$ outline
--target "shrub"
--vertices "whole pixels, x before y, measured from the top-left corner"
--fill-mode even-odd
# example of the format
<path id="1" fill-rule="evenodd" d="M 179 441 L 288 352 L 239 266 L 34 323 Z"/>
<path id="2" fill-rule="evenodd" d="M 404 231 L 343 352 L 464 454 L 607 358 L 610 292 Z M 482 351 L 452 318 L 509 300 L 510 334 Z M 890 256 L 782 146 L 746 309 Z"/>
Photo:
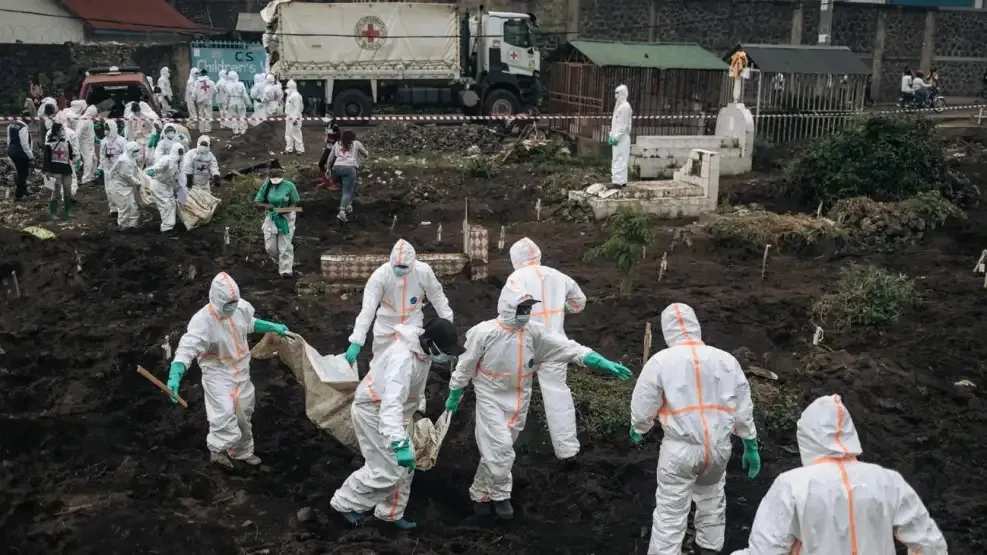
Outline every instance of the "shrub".
<path id="1" fill-rule="evenodd" d="M 882 201 L 903 199 L 926 191 L 949 190 L 953 180 L 948 170 L 948 158 L 931 122 L 917 118 L 872 116 L 855 122 L 843 131 L 813 143 L 789 168 L 790 193 L 800 201 L 812 207 L 822 201 L 830 205 L 841 199 L 862 196 Z"/>
<path id="2" fill-rule="evenodd" d="M 919 299 L 913 280 L 902 274 L 893 274 L 876 266 L 851 264 L 841 269 L 836 293 L 826 295 L 814 304 L 813 313 L 825 323 L 831 323 L 838 329 L 845 329 L 855 325 L 887 325 L 898 321 L 904 309 L 917 303 Z"/>
<path id="3" fill-rule="evenodd" d="M 480 155 L 476 155 L 467 159 L 464 165 L 464 170 L 469 176 L 479 178 L 491 178 L 496 176 L 497 172 L 492 160 L 488 157 Z"/>
<path id="4" fill-rule="evenodd" d="M 775 381 L 759 379 L 751 379 L 750 383 L 751 395 L 754 408 L 754 415 L 759 437 L 773 437 L 776 442 L 791 443 L 785 439 L 794 439 L 793 432 L 796 428 L 802 409 L 798 396 L 789 389 Z"/>
<path id="5" fill-rule="evenodd" d="M 635 381 L 619 382 L 608 376 L 587 368 L 569 367 L 568 380 L 579 416 L 590 437 L 596 439 L 626 438 L 630 421 L 630 401 Z"/>
<path id="6" fill-rule="evenodd" d="M 758 209 L 749 209 L 741 208 L 730 212 L 721 214 L 708 224 L 707 229 L 711 236 L 718 241 L 762 250 L 768 243 L 781 250 L 797 251 L 826 241 L 842 241 L 847 235 L 845 228 L 831 221 L 803 214 L 779 214 Z"/>
<path id="7" fill-rule="evenodd" d="M 254 198 L 264 180 L 258 176 L 246 174 L 234 174 L 232 177 L 230 190 L 224 192 L 225 199 L 216 210 L 215 220 L 217 227 L 222 230 L 226 227 L 230 227 L 230 236 L 238 238 L 246 237 L 250 238 L 258 236 L 257 232 L 264 216 L 264 212 L 254 207 Z"/>
<path id="8" fill-rule="evenodd" d="M 651 244 L 655 236 L 650 228 L 651 220 L 649 214 L 627 210 L 619 210 L 610 221 L 611 229 L 609 238 L 601 245 L 586 252 L 583 259 L 589 261 L 602 256 L 614 262 L 621 280 L 620 287 L 621 294 L 626 296 L 630 291 L 633 278 L 633 271 L 642 256 L 642 250 Z"/>

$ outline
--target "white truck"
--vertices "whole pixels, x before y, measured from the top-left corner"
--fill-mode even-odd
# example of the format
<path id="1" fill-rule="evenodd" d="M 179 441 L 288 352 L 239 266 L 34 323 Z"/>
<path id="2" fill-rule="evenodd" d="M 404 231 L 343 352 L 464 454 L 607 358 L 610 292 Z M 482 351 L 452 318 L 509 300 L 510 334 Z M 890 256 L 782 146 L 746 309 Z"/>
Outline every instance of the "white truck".
<path id="1" fill-rule="evenodd" d="M 339 117 L 369 117 L 375 105 L 423 107 L 461 107 L 466 113 L 508 116 L 538 106 L 541 100 L 540 53 L 534 42 L 535 19 L 529 14 L 498 12 L 460 13 L 456 4 L 404 3 L 319 3 L 273 0 L 260 13 L 268 28 L 263 40 L 270 56 L 271 70 L 280 80 L 295 79 L 304 97 L 322 105 L 314 113 L 330 111 Z"/>

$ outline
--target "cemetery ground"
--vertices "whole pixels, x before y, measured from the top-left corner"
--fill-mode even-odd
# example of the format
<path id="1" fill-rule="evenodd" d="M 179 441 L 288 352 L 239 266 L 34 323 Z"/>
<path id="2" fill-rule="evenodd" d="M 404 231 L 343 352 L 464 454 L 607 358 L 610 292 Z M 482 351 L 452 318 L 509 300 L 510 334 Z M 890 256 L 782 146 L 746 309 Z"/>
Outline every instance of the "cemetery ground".
<path id="1" fill-rule="evenodd" d="M 6 553 L 401 554 L 644 554 L 650 531 L 660 430 L 650 433 L 642 449 L 627 440 L 631 383 L 620 383 L 584 369 L 570 369 L 583 448 L 575 468 L 562 468 L 552 454 L 537 393 L 514 468 L 516 520 L 501 524 L 472 516 L 467 490 L 479 458 L 473 437 L 473 393 L 468 391 L 434 470 L 416 473 L 407 514 L 421 530 L 403 535 L 376 523 L 353 529 L 329 509 L 327 500 L 353 469 L 354 456 L 305 418 L 302 388 L 277 359 L 250 365 L 258 397 L 253 427 L 262 468 L 228 475 L 209 466 L 204 440 L 207 428 L 198 368 L 193 364 L 182 387 L 190 408 L 180 409 L 134 371 L 139 363 L 164 380 L 168 370 L 161 346 L 167 336 L 173 348 L 192 314 L 205 303 L 210 279 L 219 271 L 230 272 L 260 317 L 285 323 L 324 354 L 343 352 L 360 303 L 359 293 L 337 293 L 321 284 L 318 260 L 323 253 L 386 253 L 399 237 L 410 240 L 420 252 L 457 252 L 467 196 L 470 223 L 488 227 L 491 241 L 490 278 L 476 282 L 460 276 L 444 282 L 460 332 L 495 315 L 498 293 L 511 269 L 506 248 L 525 235 L 542 247 L 544 263 L 570 274 L 590 297 L 585 312 L 567 317 L 568 336 L 640 372 L 645 323 L 654 325 L 654 351 L 663 347 L 658 316 L 670 302 L 685 302 L 697 310 L 705 342 L 735 354 L 750 372 L 764 469 L 753 481 L 740 469 L 739 440 L 727 474 L 727 542 L 724 552 L 743 547 L 758 504 L 776 475 L 800 465 L 794 426 L 803 407 L 816 396 L 839 393 L 854 418 L 866 460 L 896 469 L 916 488 L 946 536 L 952 554 L 977 554 L 987 547 L 985 359 L 985 279 L 971 270 L 987 244 L 987 211 L 968 195 L 972 185 L 987 186 L 982 154 L 947 161 L 949 175 L 966 177 L 949 189 L 933 160 L 924 168 L 936 191 L 901 177 L 899 190 L 858 191 L 889 202 L 832 198 L 827 188 L 808 193 L 798 183 L 814 170 L 810 159 L 796 172 L 765 171 L 722 181 L 721 212 L 696 222 L 649 222 L 643 234 L 623 232 L 636 214 L 603 224 L 565 201 L 560 190 L 608 180 L 608 161 L 569 160 L 552 144 L 499 164 L 494 142 L 464 154 L 480 137 L 464 135 L 464 143 L 418 152 L 377 130 L 366 132 L 372 159 L 364 166 L 354 214 L 348 226 L 334 220 L 340 193 L 315 188 L 316 137 L 303 157 L 281 157 L 304 199 L 295 240 L 297 278 L 282 280 L 262 249 L 261 214 L 250 206 L 258 181 L 235 175 L 218 189 L 224 201 L 211 225 L 163 237 L 152 217 L 136 232 L 120 233 L 107 215 L 101 187 L 82 189 L 77 219 L 50 226 L 41 195 L 26 209 L 0 207 L 5 226 L 0 236 L 0 540 Z M 262 161 L 282 143 L 277 127 L 265 147 L 254 137 L 214 146 L 224 171 Z M 449 369 L 435 368 L 429 381 L 428 416 L 441 414 Z M 609 240 L 636 253 L 622 271 L 606 254 L 588 260 L 585 254 Z M 58 235 L 45 241 L 18 230 L 35 222 Z M 429 145 L 441 142 L 447 128 L 415 129 Z M 835 167 L 860 174 L 851 161 Z M 507 247 L 496 249 L 502 225 Z"/>

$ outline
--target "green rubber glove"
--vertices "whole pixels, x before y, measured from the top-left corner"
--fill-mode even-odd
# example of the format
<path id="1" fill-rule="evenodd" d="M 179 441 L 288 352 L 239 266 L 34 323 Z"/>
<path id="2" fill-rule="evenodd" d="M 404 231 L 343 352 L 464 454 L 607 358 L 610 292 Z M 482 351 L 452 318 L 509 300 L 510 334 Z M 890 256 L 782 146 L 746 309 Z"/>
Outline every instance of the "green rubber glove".
<path id="1" fill-rule="evenodd" d="M 153 133 L 149 138 L 147 143 L 147 147 L 150 148 L 154 148 L 156 147 L 158 143 L 160 138 L 158 133 Z"/>
<path id="2" fill-rule="evenodd" d="M 617 144 L 617 140 L 616 139 L 612 137 L 608 137 L 607 140 L 607 144 L 612 146 Z"/>
<path id="3" fill-rule="evenodd" d="M 445 402 L 445 410 L 454 415 L 457 411 L 463 395 L 464 390 L 461 388 L 459 389 L 451 389 L 448 397 Z"/>
<path id="4" fill-rule="evenodd" d="M 757 439 L 743 439 L 744 451 L 742 461 L 742 468 L 748 471 L 749 478 L 753 479 L 758 475 L 761 469 L 761 462 L 758 449 Z"/>
<path id="5" fill-rule="evenodd" d="M 171 398 L 172 404 L 177 403 L 177 398 L 181 380 L 187 368 L 182 362 L 173 362 L 170 366 L 169 377 L 167 385 L 174 395 Z"/>
<path id="6" fill-rule="evenodd" d="M 592 352 L 584 358 L 583 363 L 588 367 L 603 371 L 609 372 L 620 380 L 625 381 L 629 380 L 632 376 L 631 371 L 624 366 L 608 360 L 595 352 Z"/>
<path id="7" fill-rule="evenodd" d="M 286 335 L 289 330 L 285 325 L 260 319 L 255 319 L 254 324 L 254 330 L 258 333 L 274 333 L 282 337 Z"/>
<path id="8" fill-rule="evenodd" d="M 350 364 L 354 364 L 356 361 L 359 353 L 361 349 L 361 346 L 355 343 L 351 343 L 345 352 L 344 357 Z"/>
<path id="9" fill-rule="evenodd" d="M 155 175 L 155 170 L 153 169 L 149 169 L 145 172 L 147 176 L 154 177 Z"/>
<path id="10" fill-rule="evenodd" d="M 103 176 L 103 170 L 99 168 L 98 167 L 95 171 L 95 177 L 98 178 Z"/>
<path id="11" fill-rule="evenodd" d="M 395 454 L 398 466 L 401 467 L 406 468 L 410 471 L 414 471 L 415 467 L 415 457 L 410 445 L 410 440 L 407 438 L 402 441 L 397 441 L 391 442 L 391 447 Z"/>
<path id="12" fill-rule="evenodd" d="M 644 441 L 644 437 L 640 434 L 635 431 L 632 426 L 629 433 L 630 438 L 633 444 L 638 445 Z"/>

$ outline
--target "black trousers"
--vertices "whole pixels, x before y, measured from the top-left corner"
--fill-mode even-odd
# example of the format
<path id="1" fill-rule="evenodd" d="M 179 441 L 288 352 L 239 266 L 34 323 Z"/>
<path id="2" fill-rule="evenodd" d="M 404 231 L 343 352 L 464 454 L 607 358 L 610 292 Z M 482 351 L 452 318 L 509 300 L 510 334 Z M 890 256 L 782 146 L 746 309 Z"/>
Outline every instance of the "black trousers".
<path id="1" fill-rule="evenodd" d="M 14 165 L 16 170 L 15 191 L 15 198 L 19 199 L 23 197 L 27 194 L 27 180 L 30 164 L 30 159 L 25 156 L 18 156 L 10 158 Z"/>

